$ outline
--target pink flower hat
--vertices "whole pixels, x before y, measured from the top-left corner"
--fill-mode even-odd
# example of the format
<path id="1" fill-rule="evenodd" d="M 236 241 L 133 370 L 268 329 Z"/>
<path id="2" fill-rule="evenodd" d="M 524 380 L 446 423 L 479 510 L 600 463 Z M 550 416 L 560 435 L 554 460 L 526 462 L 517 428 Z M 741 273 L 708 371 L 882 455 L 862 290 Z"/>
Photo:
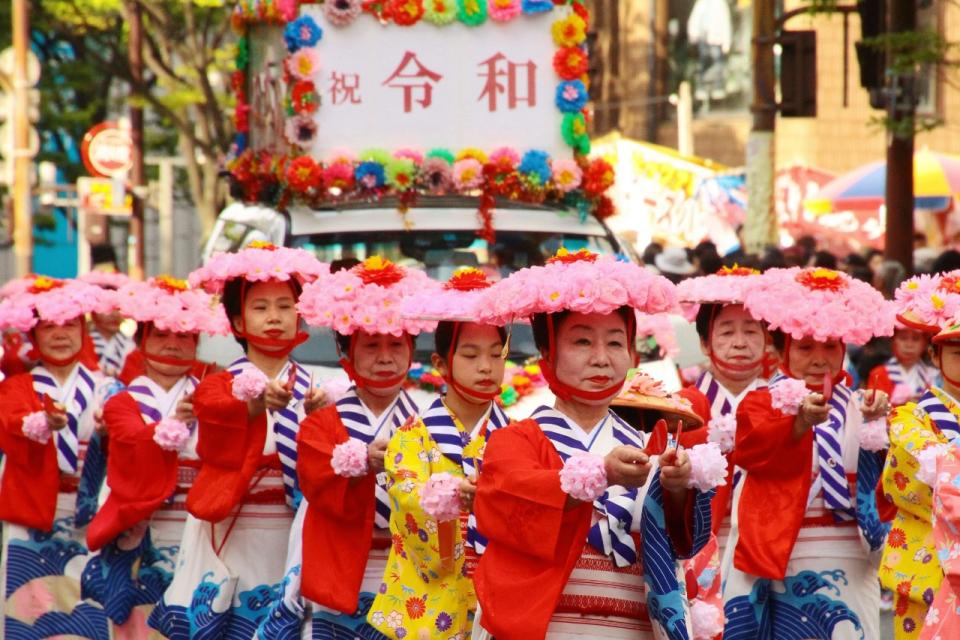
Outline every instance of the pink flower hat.
<path id="1" fill-rule="evenodd" d="M 791 268 L 787 269 L 772 269 L 763 274 L 746 292 L 744 303 L 746 310 L 756 318 L 767 323 L 770 329 L 781 331 L 794 339 L 809 337 L 822 341 L 834 339 L 862 345 L 875 336 L 889 336 L 893 333 L 894 321 L 892 310 L 879 292 L 868 284 L 837 271 L 821 268 Z"/>
<path id="2" fill-rule="evenodd" d="M 423 331 L 433 331 L 437 325 L 436 321 L 405 317 L 401 312 L 403 300 L 412 295 L 439 290 L 440 285 L 420 270 L 401 267 L 380 256 L 373 256 L 348 270 L 342 270 L 322 277 L 305 287 L 298 303 L 298 309 L 308 324 L 330 328 L 342 335 L 352 336 L 361 331 L 371 334 L 409 336 L 413 357 L 412 337 Z M 354 369 L 352 351 L 355 341 L 350 339 L 350 352 L 340 360 L 341 366 L 356 385 L 371 388 L 387 388 L 395 386 L 405 378 L 406 371 L 394 378 L 378 380 L 363 377 Z"/>
<path id="3" fill-rule="evenodd" d="M 402 317 L 426 320 L 475 322 L 477 301 L 482 292 L 493 284 L 482 270 L 472 267 L 463 267 L 455 271 L 451 278 L 436 290 L 430 290 L 414 294 L 403 299 L 401 306 Z"/>
<path id="4" fill-rule="evenodd" d="M 114 299 L 105 297 L 105 292 L 99 287 L 75 280 L 61 280 L 37 275 L 28 286 L 0 302 L 0 330 L 11 329 L 28 332 L 40 321 L 48 321 L 60 325 L 91 312 L 110 312 Z"/>
<path id="5" fill-rule="evenodd" d="M 677 285 L 678 294 L 686 318 L 692 321 L 696 316 L 701 304 L 742 304 L 747 291 L 751 285 L 756 283 L 761 272 L 755 269 L 735 266 L 723 267 L 714 274 L 685 279 Z"/>
<path id="6" fill-rule="evenodd" d="M 310 252 L 304 249 L 280 247 L 268 242 L 254 241 L 245 248 L 235 253 L 223 252 L 214 254 L 207 263 L 190 274 L 188 280 L 192 287 L 205 289 L 209 293 L 216 294 L 221 293 L 226 282 L 238 278 L 242 278 L 249 282 L 279 281 L 284 282 L 294 279 L 302 284 L 311 282 L 318 277 L 329 273 L 329 265 L 321 262 Z"/>
<path id="7" fill-rule="evenodd" d="M 547 314 L 549 349 L 540 362 L 541 370 L 554 394 L 563 399 L 576 398 L 593 401 L 613 398 L 621 390 L 624 380 L 617 381 L 607 389 L 590 392 L 575 388 L 559 380 L 555 373 L 555 352 L 553 314 L 565 311 L 588 314 L 610 314 L 624 306 L 631 307 L 638 313 L 653 314 L 679 311 L 675 287 L 665 278 L 634 264 L 621 261 L 610 255 L 601 256 L 583 249 L 573 253 L 561 248 L 544 266 L 525 267 L 481 293 L 477 301 L 476 322 L 501 325 L 539 314 Z"/>
<path id="8" fill-rule="evenodd" d="M 202 333 L 216 335 L 229 335 L 231 331 L 229 323 L 222 307 L 211 294 L 199 289 L 191 289 L 186 281 L 162 275 L 145 282 L 130 281 L 117 292 L 118 308 L 122 315 L 141 323 L 150 322 L 159 329 L 181 333 Z"/>
<path id="9" fill-rule="evenodd" d="M 902 326 L 934 335 L 951 323 L 953 319 L 960 311 L 960 270 L 940 274 L 915 276 L 903 282 L 895 292 L 894 305 L 897 320 Z"/>

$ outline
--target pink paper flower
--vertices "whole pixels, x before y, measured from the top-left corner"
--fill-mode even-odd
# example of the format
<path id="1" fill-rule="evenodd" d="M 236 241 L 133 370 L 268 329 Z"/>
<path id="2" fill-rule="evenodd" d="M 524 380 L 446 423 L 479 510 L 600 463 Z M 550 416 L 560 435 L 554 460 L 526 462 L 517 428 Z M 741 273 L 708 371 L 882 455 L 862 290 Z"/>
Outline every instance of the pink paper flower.
<path id="1" fill-rule="evenodd" d="M 320 57 L 316 48 L 312 47 L 306 47 L 298 50 L 287 58 L 287 68 L 291 75 L 299 80 L 306 81 L 313 80 L 319 71 L 320 65 Z"/>
<path id="2" fill-rule="evenodd" d="M 791 378 L 787 378 L 776 383 L 768 388 L 771 396 L 771 406 L 786 415 L 797 415 L 804 400 L 811 392 L 807 387 L 804 381 Z"/>
<path id="3" fill-rule="evenodd" d="M 636 318 L 636 329 L 638 338 L 653 337 L 663 354 L 668 357 L 676 357 L 680 351 L 674 326 L 668 315 L 664 314 L 658 314 L 650 315 L 637 313 Z"/>
<path id="4" fill-rule="evenodd" d="M 433 473 L 421 489 L 419 503 L 424 512 L 439 522 L 455 520 L 459 517 L 461 509 L 460 500 L 460 479 L 448 473 Z"/>
<path id="5" fill-rule="evenodd" d="M 582 171 L 576 161 L 569 159 L 565 160 L 557 160 L 552 163 L 552 171 L 554 180 L 559 190 L 565 193 L 573 190 L 580 186 L 582 179 Z"/>
<path id="6" fill-rule="evenodd" d="M 559 471 L 561 487 L 563 491 L 577 500 L 584 502 L 592 502 L 601 496 L 606 490 L 608 486 L 604 460 L 602 456 L 586 453 L 580 453 L 572 456 L 565 462 L 563 468 Z"/>
<path id="7" fill-rule="evenodd" d="M 911 401 L 914 396 L 913 392 L 909 385 L 899 383 L 894 385 L 893 391 L 890 396 L 890 404 L 895 407 L 903 405 Z"/>
<path id="8" fill-rule="evenodd" d="M 22 432 L 25 437 L 35 442 L 42 444 L 46 444 L 49 440 L 52 433 L 49 427 L 46 414 L 40 410 L 29 414 L 24 417 L 22 423 Z"/>
<path id="9" fill-rule="evenodd" d="M 729 453 L 734 449 L 737 423 L 735 414 L 731 413 L 730 414 L 720 415 L 712 418 L 708 426 L 708 432 L 707 437 L 709 442 L 717 444 L 723 453 Z"/>
<path id="10" fill-rule="evenodd" d="M 918 480 L 934 488 L 937 478 L 937 464 L 940 457 L 948 452 L 948 445 L 942 444 L 934 444 L 926 447 L 916 454 L 916 459 L 919 465 L 915 475 Z"/>
<path id="11" fill-rule="evenodd" d="M 177 419 L 168 417 L 162 419 L 155 427 L 153 439 L 161 448 L 167 451 L 182 451 L 190 437 L 191 433 L 189 427 L 183 422 Z"/>
<path id="12" fill-rule="evenodd" d="M 331 465 L 335 473 L 340 476 L 353 478 L 365 476 L 368 471 L 368 446 L 360 440 L 355 438 L 350 439 L 335 446 L 332 454 Z"/>
<path id="13" fill-rule="evenodd" d="M 325 396 L 325 405 L 334 404 L 341 399 L 346 396 L 351 387 L 351 383 L 347 380 L 339 378 L 326 380 L 320 387 Z"/>
<path id="14" fill-rule="evenodd" d="M 489 156 L 489 163 L 496 166 L 502 170 L 508 168 L 512 170 L 516 169 L 521 161 L 521 156 L 516 150 L 510 147 L 502 147 L 493 151 Z"/>
<path id="15" fill-rule="evenodd" d="M 488 0 L 488 14 L 491 19 L 500 22 L 505 22 L 513 19 L 521 13 L 521 4 L 520 0 Z"/>
<path id="16" fill-rule="evenodd" d="M 724 616 L 719 608 L 701 600 L 694 600 L 691 606 L 691 619 L 694 640 L 710 640 L 715 637 L 723 631 Z"/>
<path id="17" fill-rule="evenodd" d="M 760 272 L 741 268 L 721 270 L 720 273 L 685 279 L 678 284 L 678 294 L 681 301 L 691 303 L 700 304 L 713 303 L 730 304 L 743 303 L 746 291 L 759 281 Z M 693 312 L 694 317 L 696 313 L 696 306 Z"/>
<path id="18" fill-rule="evenodd" d="M 339 27 L 343 27 L 347 26 L 354 21 L 361 11 L 362 7 L 362 0 L 327 0 L 322 5 L 325 17 L 334 26 Z"/>
<path id="19" fill-rule="evenodd" d="M 861 427 L 859 435 L 860 448 L 874 452 L 886 450 L 889 446 L 889 439 L 887 429 L 887 423 L 885 418 L 880 418 L 875 420 L 864 422 Z"/>
<path id="20" fill-rule="evenodd" d="M 703 444 L 699 444 L 687 450 L 691 465 L 691 473 L 687 486 L 704 492 L 726 484 L 728 460 L 723 454 L 719 445 L 712 442 Z"/>
<path id="21" fill-rule="evenodd" d="M 418 166 L 423 164 L 424 160 L 423 153 L 414 149 L 404 148 L 394 152 L 394 157 L 400 159 L 408 159 L 414 162 Z"/>
<path id="22" fill-rule="evenodd" d="M 232 383 L 232 393 L 233 397 L 240 401 L 245 402 L 260 397 L 264 392 L 269 381 L 266 375 L 261 371 L 254 367 L 249 367 L 238 375 L 234 376 Z"/>
<path id="23" fill-rule="evenodd" d="M 453 176 L 454 182 L 458 189 L 463 190 L 469 190 L 478 188 L 483 182 L 483 168 L 480 162 L 473 158 L 465 158 L 455 162 L 453 170 Z"/>

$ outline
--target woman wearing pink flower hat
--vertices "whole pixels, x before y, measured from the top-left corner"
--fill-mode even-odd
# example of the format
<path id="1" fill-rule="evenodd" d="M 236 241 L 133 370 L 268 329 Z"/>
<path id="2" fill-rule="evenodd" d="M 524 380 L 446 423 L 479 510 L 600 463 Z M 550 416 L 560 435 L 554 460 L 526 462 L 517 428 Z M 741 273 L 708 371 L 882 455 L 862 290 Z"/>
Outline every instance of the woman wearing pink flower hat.
<path id="1" fill-rule="evenodd" d="M 960 433 L 960 368 L 956 361 L 960 356 L 960 343 L 955 332 L 950 330 L 953 315 L 960 311 L 956 273 L 933 276 L 919 276 L 905 281 L 897 290 L 895 303 L 898 321 L 904 325 L 933 336 L 932 359 L 942 380 L 923 389 L 919 397 L 897 408 L 889 417 L 889 447 L 882 477 L 882 495 L 893 508 L 892 527 L 886 543 L 879 571 L 881 584 L 894 593 L 894 634 L 896 638 L 915 638 L 920 635 L 932 600 L 945 575 L 938 561 L 933 532 L 933 480 L 937 454 Z"/>
<path id="2" fill-rule="evenodd" d="M 121 331 L 121 324 L 124 318 L 115 305 L 104 312 L 95 312 L 91 314 L 91 323 L 89 327 L 89 334 L 100 369 L 104 374 L 115 377 L 120 373 L 129 354 L 136 346 L 132 338 Z M 130 278 L 126 274 L 118 272 L 95 270 L 81 276 L 78 279 L 88 284 L 95 285 L 106 291 L 108 298 L 113 299 L 116 291 L 130 282 Z"/>
<path id="3" fill-rule="evenodd" d="M 768 338 L 764 324 L 744 309 L 743 302 L 750 285 L 758 281 L 761 272 L 747 268 L 725 268 L 715 274 L 684 280 L 678 286 L 678 294 L 682 304 L 694 305 L 690 309 L 696 312 L 695 323 L 702 350 L 709 360 L 709 364 L 694 385 L 710 401 L 710 420 L 706 435 L 708 441 L 717 443 L 726 456 L 732 454 L 736 433 L 736 410 L 747 394 L 767 384 L 763 374 Z M 732 497 L 743 477 L 743 470 L 730 465 L 728 481 L 718 488 L 713 503 L 713 536 L 705 549 L 688 563 L 688 570 L 693 571 L 697 581 L 696 600 L 714 609 L 719 616 L 723 608 L 721 563 L 736 514 L 731 511 Z"/>
<path id="4" fill-rule="evenodd" d="M 288 534 L 300 496 L 297 474 L 297 434 L 300 422 L 321 400 L 306 370 L 289 358 L 291 351 L 305 340 L 296 306 L 303 284 L 328 271 L 309 251 L 277 247 L 268 243 L 255 243 L 234 254 L 217 254 L 189 277 L 192 285 L 220 295 L 232 332 L 247 354 L 229 365 L 226 371 L 207 376 L 195 389 L 192 402 L 197 421 L 196 451 L 200 467 L 185 501 L 189 513 L 180 545 L 177 567 L 171 583 L 150 617 L 149 625 L 168 637 L 202 637 L 249 640 L 266 614 L 283 577 Z"/>
<path id="5" fill-rule="evenodd" d="M 477 322 L 501 324 L 532 316 L 534 336 L 542 355 L 541 369 L 557 399 L 554 407 L 539 407 L 530 418 L 495 432 L 487 445 L 474 504 L 479 532 L 489 540 L 474 577 L 479 606 L 473 637 L 503 640 L 543 638 L 690 638 L 691 628 L 683 589 L 677 578 L 677 559 L 697 552 L 709 538 L 711 490 L 690 489 L 695 480 L 687 453 L 667 444 L 666 423 L 661 423 L 652 438 L 628 425 L 609 410 L 635 361 L 635 312 L 658 313 L 676 310 L 676 294 L 670 282 L 635 265 L 585 251 L 570 253 L 562 250 L 544 266 L 519 270 L 479 296 Z"/>
<path id="6" fill-rule="evenodd" d="M 187 514 L 185 500 L 198 466 L 196 420 L 192 405 L 193 394 L 199 380 L 191 375 L 200 333 L 229 335 L 229 324 L 221 307 L 206 292 L 189 289 L 186 282 L 161 275 L 147 283 L 131 282 L 118 289 L 117 302 L 120 314 L 138 321 L 137 342 L 145 361 L 145 374 L 131 381 L 127 389 L 111 398 L 103 408 L 103 423 L 110 443 L 106 479 L 111 491 L 86 530 L 90 551 L 98 551 L 83 573 L 83 596 L 102 604 L 116 636 L 148 637 L 147 619 L 171 581 Z"/>
<path id="7" fill-rule="evenodd" d="M 388 493 L 394 504 L 390 518 L 390 531 L 397 543 L 392 546 L 382 581 L 366 620 L 388 638 L 425 637 L 440 639 L 464 638 L 471 631 L 476 604 L 472 576 L 478 553 L 482 552 L 486 540 L 477 532 L 472 503 L 487 438 L 510 421 L 496 403 L 504 375 L 507 332 L 501 327 L 472 322 L 477 296 L 491 284 L 480 270 L 469 268 L 458 270 L 440 291 L 426 292 L 403 300 L 403 316 L 424 320 L 441 320 L 436 329 L 433 362 L 446 384 L 446 393 L 435 400 L 416 421 L 400 426 L 389 442 L 385 458 Z"/>
<path id="8" fill-rule="evenodd" d="M 397 429 L 413 423 L 418 409 L 403 389 L 414 351 L 414 337 L 423 330 L 432 330 L 437 322 L 402 317 L 400 311 L 403 300 L 412 294 L 429 292 L 439 287 L 421 271 L 401 267 L 375 255 L 349 269 L 339 270 L 305 287 L 298 307 L 309 324 L 334 329 L 343 367 L 353 384 L 342 398 L 309 416 L 302 424 L 299 437 L 298 473 L 304 497 L 291 531 L 287 572 L 281 599 L 257 633 L 262 640 L 301 638 L 382 637 L 366 622 L 369 608 L 383 581 L 388 551 L 400 539 L 388 530 L 393 501 L 388 497 L 385 464 L 386 446 Z"/>
<path id="9" fill-rule="evenodd" d="M 724 640 L 769 640 L 791 638 L 834 640 L 879 638 L 879 588 L 876 578 L 876 553 L 882 545 L 887 530 L 877 515 L 875 489 L 881 463 L 874 435 L 884 433 L 888 399 L 882 391 L 864 398 L 842 384 L 845 343 L 863 344 L 876 335 L 890 335 L 894 321 L 877 290 L 840 272 L 820 268 L 771 269 L 746 291 L 744 307 L 751 315 L 767 323 L 781 357 L 781 373 L 770 380 L 767 388 L 750 392 L 738 407 L 736 439 L 731 461 L 746 472 L 733 502 L 738 518 L 732 530 L 723 565 L 725 613 Z"/>
<path id="10" fill-rule="evenodd" d="M 110 637 L 104 610 L 79 600 L 80 576 L 88 555 L 83 528 L 76 523 L 80 505 L 96 502 L 96 494 L 85 491 L 81 482 L 87 447 L 94 434 L 94 413 L 102 401 L 110 381 L 79 363 L 85 333 L 84 314 L 105 309 L 100 288 L 79 282 L 39 277 L 33 278 L 21 292 L 0 302 L 0 330 L 15 329 L 27 334 L 40 362 L 31 372 L 12 376 L 0 384 L 0 448 L 3 452 L 3 466 L 0 475 L 0 519 L 3 523 L 3 626 L 0 630 L 1 637 L 42 637 L 55 624 L 56 633 L 100 640 Z"/>

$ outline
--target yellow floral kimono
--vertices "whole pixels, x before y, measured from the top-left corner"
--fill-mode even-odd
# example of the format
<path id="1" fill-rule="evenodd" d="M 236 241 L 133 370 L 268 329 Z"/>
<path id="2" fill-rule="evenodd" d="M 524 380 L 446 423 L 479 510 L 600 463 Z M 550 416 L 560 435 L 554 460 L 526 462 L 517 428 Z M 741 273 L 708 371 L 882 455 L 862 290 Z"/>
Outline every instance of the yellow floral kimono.
<path id="1" fill-rule="evenodd" d="M 470 434 L 438 398 L 420 419 L 397 430 L 388 446 L 385 461 L 391 505 L 390 530 L 393 540 L 382 584 L 368 615 L 368 623 L 390 638 L 413 640 L 469 639 L 476 602 L 472 578 L 466 566 L 467 544 L 482 551 L 483 540 L 476 531 L 473 517 L 439 525 L 435 519 L 427 515 L 420 507 L 420 490 L 432 474 L 445 472 L 459 478 L 475 475 L 479 470 L 488 434 L 493 430 L 506 425 L 508 420 L 497 405 Z M 446 525 L 454 547 L 452 562 L 442 562 L 440 545 L 441 530 Z"/>
<path id="2" fill-rule="evenodd" d="M 917 477 L 920 452 L 929 447 L 946 443 L 960 431 L 960 405 L 946 393 L 934 386 L 916 402 L 897 408 L 890 422 L 890 447 L 882 478 L 883 490 L 888 500 L 892 500 L 898 509 L 883 552 L 879 575 L 882 585 L 895 593 L 895 614 L 894 633 L 897 640 L 919 637 L 928 609 L 944 577 L 937 559 L 931 523 L 932 488 Z"/>

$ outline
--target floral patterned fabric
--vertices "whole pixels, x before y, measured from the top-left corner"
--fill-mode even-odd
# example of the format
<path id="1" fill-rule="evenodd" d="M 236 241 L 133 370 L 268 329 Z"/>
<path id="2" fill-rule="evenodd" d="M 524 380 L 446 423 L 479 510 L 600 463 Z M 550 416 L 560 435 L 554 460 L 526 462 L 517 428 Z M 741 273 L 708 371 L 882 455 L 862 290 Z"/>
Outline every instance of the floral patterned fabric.
<path id="1" fill-rule="evenodd" d="M 955 439 L 949 449 L 938 459 L 937 474 L 933 502 L 933 534 L 939 563 L 945 574 L 945 578 L 930 607 L 920 636 L 921 640 L 943 640 L 960 637 L 960 569 L 960 443 Z"/>
<path id="2" fill-rule="evenodd" d="M 389 443 L 384 464 L 389 477 L 388 490 L 391 501 L 390 531 L 393 539 L 383 583 L 367 617 L 371 625 L 391 638 L 463 639 L 469 637 L 476 601 L 473 583 L 466 568 L 465 545 L 466 530 L 462 519 L 440 524 L 420 508 L 420 491 L 432 474 L 444 472 L 462 478 L 465 474 L 462 466 L 441 453 L 423 421 L 419 420 L 399 428 Z M 464 446 L 463 457 L 480 459 L 487 439 L 480 433 Z M 445 563 L 441 558 L 445 547 L 452 547 L 452 560 Z M 460 422 L 453 418 L 465 442 L 468 436 Z"/>
<path id="3" fill-rule="evenodd" d="M 917 403 L 910 403 L 897 409 L 890 423 L 890 438 L 891 444 L 882 477 L 884 496 L 898 508 L 883 553 L 879 574 L 882 585 L 895 593 L 895 617 L 894 630 L 896 639 L 915 638 L 919 635 L 927 610 L 943 578 L 943 573 L 935 559 L 936 553 L 931 525 L 932 488 L 916 477 L 920 466 L 917 455 L 925 449 L 949 441 L 929 413 L 920 409 Z M 949 395 L 935 388 L 930 391 L 950 413 L 955 421 L 960 421 L 960 406 Z"/>

